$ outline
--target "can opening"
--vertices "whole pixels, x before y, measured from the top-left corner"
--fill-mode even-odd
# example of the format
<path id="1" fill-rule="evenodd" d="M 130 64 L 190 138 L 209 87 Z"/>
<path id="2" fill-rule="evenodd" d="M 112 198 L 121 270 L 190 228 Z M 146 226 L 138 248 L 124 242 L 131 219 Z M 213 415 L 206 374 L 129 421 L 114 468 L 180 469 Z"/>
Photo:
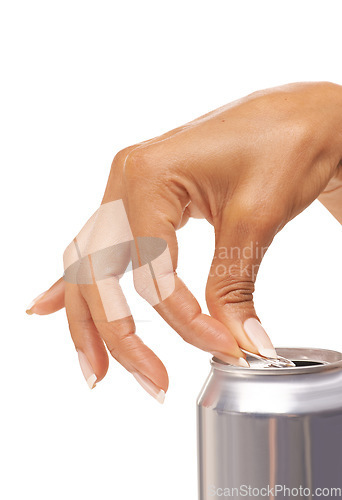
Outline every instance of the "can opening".
<path id="1" fill-rule="evenodd" d="M 276 348 L 278 355 L 292 361 L 295 366 L 282 368 L 275 367 L 265 359 L 257 359 L 246 356 L 251 368 L 237 368 L 215 358 L 211 359 L 213 368 L 230 373 L 239 371 L 245 375 L 251 373 L 254 375 L 287 375 L 313 373 L 325 371 L 333 369 L 338 369 L 342 370 L 342 353 L 330 350 L 313 348 Z"/>
<path id="2" fill-rule="evenodd" d="M 292 361 L 296 366 L 297 367 L 306 367 L 323 365 L 326 363 L 316 361 L 306 360 L 292 360 Z"/>

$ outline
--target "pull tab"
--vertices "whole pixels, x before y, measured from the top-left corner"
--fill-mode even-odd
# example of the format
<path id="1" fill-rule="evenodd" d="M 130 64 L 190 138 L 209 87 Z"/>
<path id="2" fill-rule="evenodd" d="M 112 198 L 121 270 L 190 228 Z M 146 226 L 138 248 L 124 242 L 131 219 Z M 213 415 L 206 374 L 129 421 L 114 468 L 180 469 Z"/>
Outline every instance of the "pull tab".
<path id="1" fill-rule="evenodd" d="M 279 368 L 296 367 L 295 363 L 288 359 L 278 355 L 277 358 L 270 358 L 263 356 L 242 349 L 240 350 L 249 356 L 254 357 L 254 358 L 260 360 L 268 362 L 268 366 Z"/>

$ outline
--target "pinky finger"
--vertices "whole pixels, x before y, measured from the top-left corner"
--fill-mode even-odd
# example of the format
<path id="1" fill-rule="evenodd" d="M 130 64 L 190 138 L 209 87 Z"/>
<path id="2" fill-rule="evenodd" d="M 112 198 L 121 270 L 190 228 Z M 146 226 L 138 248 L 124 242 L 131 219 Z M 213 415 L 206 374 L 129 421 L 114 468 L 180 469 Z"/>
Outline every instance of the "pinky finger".
<path id="1" fill-rule="evenodd" d="M 63 277 L 56 282 L 46 291 L 41 294 L 33 300 L 27 308 L 26 313 L 30 315 L 35 314 L 42 315 L 46 315 L 51 314 L 61 309 L 65 306 L 65 282 Z"/>

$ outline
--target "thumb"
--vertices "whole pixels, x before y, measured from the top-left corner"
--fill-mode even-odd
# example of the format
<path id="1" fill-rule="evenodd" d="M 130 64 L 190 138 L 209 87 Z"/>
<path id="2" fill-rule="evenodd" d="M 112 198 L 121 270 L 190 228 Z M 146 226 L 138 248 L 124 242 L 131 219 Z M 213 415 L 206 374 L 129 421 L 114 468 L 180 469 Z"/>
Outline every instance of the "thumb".
<path id="1" fill-rule="evenodd" d="M 229 330 L 241 348 L 268 357 L 276 357 L 276 352 L 271 341 L 259 320 L 254 307 L 253 297 L 255 282 L 262 259 L 275 234 L 273 227 L 260 226 L 254 219 L 254 217 L 241 219 L 235 216 L 232 209 L 229 215 L 224 216 L 220 225 L 215 228 L 216 241 L 215 252 L 206 288 L 206 298 L 210 314 L 224 324 Z"/>

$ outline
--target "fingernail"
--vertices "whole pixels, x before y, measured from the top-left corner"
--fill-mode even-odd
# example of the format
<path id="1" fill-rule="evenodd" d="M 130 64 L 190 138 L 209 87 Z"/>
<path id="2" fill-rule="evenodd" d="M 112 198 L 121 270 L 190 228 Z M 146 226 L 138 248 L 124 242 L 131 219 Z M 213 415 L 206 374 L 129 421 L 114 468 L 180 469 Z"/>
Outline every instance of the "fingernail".
<path id="1" fill-rule="evenodd" d="M 81 369 L 85 379 L 90 389 L 93 389 L 96 385 L 97 378 L 91 365 L 86 356 L 83 352 L 78 350 L 78 357 Z"/>
<path id="2" fill-rule="evenodd" d="M 211 352 L 214 356 L 228 364 L 239 367 L 248 368 L 250 367 L 249 362 L 248 364 L 247 360 L 242 357 L 238 358 L 231 356 L 218 352 Z"/>
<path id="3" fill-rule="evenodd" d="M 29 316 L 30 315 L 34 314 L 34 310 L 33 312 L 32 309 L 40 299 L 44 296 L 46 292 L 43 292 L 34 299 L 29 305 L 26 310 L 26 312 Z"/>
<path id="4" fill-rule="evenodd" d="M 137 372 L 132 372 L 132 374 L 137 381 L 145 390 L 145 391 L 158 401 L 161 404 L 163 404 L 165 399 L 165 392 L 161 389 L 156 386 L 153 382 L 143 375 Z"/>
<path id="5" fill-rule="evenodd" d="M 244 323 L 244 329 L 247 335 L 251 341 L 255 346 L 260 354 L 260 355 L 271 358 L 276 358 L 277 356 L 276 350 L 273 346 L 271 341 L 266 333 L 266 332 L 258 320 L 254 318 L 248 318 Z"/>

